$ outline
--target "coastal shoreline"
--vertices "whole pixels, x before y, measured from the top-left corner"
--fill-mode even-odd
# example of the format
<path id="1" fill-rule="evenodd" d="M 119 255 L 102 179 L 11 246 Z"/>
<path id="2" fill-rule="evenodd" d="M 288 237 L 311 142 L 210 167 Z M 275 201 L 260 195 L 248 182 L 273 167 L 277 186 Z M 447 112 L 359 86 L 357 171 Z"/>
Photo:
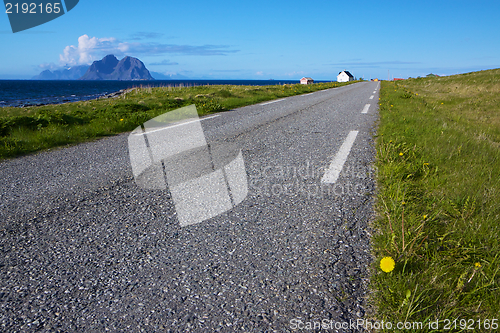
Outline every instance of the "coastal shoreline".
<path id="1" fill-rule="evenodd" d="M 110 98 L 107 96 L 114 96 L 122 90 L 145 87 L 186 87 L 210 85 L 243 85 L 258 86 L 271 85 L 298 84 L 299 80 L 165 80 L 143 81 L 86 81 L 64 80 L 45 81 L 37 80 L 0 80 L 0 108 L 5 107 L 26 107 L 50 105 L 54 105 L 74 102 L 94 100 L 102 98 Z"/>

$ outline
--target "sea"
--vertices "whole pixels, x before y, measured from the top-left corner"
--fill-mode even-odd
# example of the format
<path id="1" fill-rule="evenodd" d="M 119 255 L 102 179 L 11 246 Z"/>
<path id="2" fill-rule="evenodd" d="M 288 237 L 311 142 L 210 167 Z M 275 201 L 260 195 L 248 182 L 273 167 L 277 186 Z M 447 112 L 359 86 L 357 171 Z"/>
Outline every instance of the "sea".
<path id="1" fill-rule="evenodd" d="M 255 86 L 270 85 L 296 84 L 301 82 L 298 80 L 166 80 L 144 81 L 100 81 L 60 80 L 0 80 L 0 107 L 5 107 L 9 106 L 16 107 L 36 106 L 50 104 L 58 104 L 77 101 L 96 99 L 115 92 L 125 89 L 137 87 L 165 87 L 170 86 L 174 87 L 212 85 L 251 85 Z"/>

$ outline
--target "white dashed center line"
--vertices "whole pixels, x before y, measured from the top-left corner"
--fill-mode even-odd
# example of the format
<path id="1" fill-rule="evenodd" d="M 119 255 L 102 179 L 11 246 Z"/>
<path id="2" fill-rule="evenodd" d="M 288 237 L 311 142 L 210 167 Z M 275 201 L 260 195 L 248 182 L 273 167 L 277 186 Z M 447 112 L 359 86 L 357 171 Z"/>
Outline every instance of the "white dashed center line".
<path id="1" fill-rule="evenodd" d="M 349 155 L 352 147 L 357 136 L 360 131 L 351 131 L 347 137 L 334 158 L 331 163 L 329 167 L 326 171 L 321 180 L 322 183 L 332 184 L 336 182 Z"/>
<path id="2" fill-rule="evenodd" d="M 266 105 L 278 102 L 285 100 L 286 99 L 282 99 L 278 100 L 275 100 L 270 102 L 259 104 L 263 106 L 264 105 Z"/>
<path id="3" fill-rule="evenodd" d="M 370 104 L 366 104 L 361 113 L 363 114 L 367 114 L 369 109 L 371 105 Z"/>
<path id="4" fill-rule="evenodd" d="M 172 125 L 168 126 L 168 124 L 161 128 L 154 130 L 149 130 L 145 132 L 137 133 L 131 133 L 131 135 L 140 135 L 152 133 L 165 130 L 171 129 L 180 126 L 182 126 L 193 123 L 210 119 L 219 117 L 221 115 L 215 115 L 206 117 L 203 118 L 195 119 L 183 122 L 175 123 Z"/>
<path id="5" fill-rule="evenodd" d="M 370 96 L 369 100 L 370 99 L 371 101 L 374 97 L 374 96 L 375 95 Z"/>

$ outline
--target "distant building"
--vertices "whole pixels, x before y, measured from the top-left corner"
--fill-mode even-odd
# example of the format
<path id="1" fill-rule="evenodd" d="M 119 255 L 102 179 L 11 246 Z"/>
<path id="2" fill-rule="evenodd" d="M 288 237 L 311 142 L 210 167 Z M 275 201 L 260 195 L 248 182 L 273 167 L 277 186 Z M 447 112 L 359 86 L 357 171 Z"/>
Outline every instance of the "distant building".
<path id="1" fill-rule="evenodd" d="M 300 81 L 301 84 L 305 84 L 305 85 L 309 84 L 313 84 L 314 82 L 314 80 L 312 78 L 308 77 L 303 77 Z"/>
<path id="2" fill-rule="evenodd" d="M 393 78 L 393 81 L 405 80 L 403 78 Z"/>
<path id="3" fill-rule="evenodd" d="M 354 81 L 354 77 L 349 71 L 343 70 L 345 71 L 340 72 L 337 77 L 337 82 L 343 82 Z"/>
<path id="4" fill-rule="evenodd" d="M 373 79 L 370 80 L 373 81 L 377 82 L 380 80 L 377 78 Z"/>

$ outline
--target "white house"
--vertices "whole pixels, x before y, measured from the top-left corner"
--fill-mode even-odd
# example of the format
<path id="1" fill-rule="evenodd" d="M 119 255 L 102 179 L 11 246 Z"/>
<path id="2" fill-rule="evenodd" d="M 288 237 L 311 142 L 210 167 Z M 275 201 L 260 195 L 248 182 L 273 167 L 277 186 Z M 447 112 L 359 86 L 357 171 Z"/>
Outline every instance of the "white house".
<path id="1" fill-rule="evenodd" d="M 305 85 L 309 84 L 313 84 L 314 82 L 314 80 L 312 78 L 308 77 L 303 77 L 300 81 L 301 84 L 305 84 Z"/>
<path id="2" fill-rule="evenodd" d="M 354 81 L 354 77 L 349 71 L 343 70 L 345 71 L 340 72 L 337 77 L 337 82 L 343 82 Z"/>

